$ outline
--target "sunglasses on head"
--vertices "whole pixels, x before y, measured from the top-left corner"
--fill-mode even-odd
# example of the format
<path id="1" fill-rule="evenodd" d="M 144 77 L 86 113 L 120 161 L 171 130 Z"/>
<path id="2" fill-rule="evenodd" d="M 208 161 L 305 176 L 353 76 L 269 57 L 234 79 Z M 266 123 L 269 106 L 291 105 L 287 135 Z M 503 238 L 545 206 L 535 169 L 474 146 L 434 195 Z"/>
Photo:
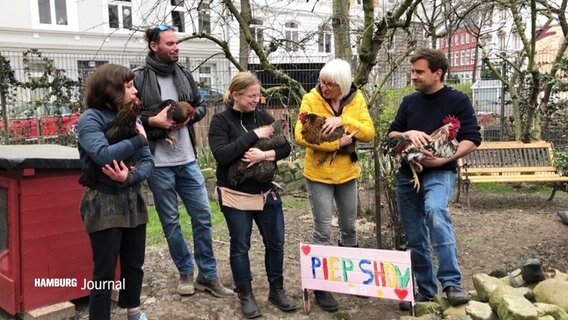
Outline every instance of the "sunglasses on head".
<path id="1" fill-rule="evenodd" d="M 169 31 L 174 31 L 177 29 L 174 27 L 169 25 L 163 24 L 159 24 L 154 28 L 160 31 L 166 31 L 171 30 Z"/>
<path id="2" fill-rule="evenodd" d="M 159 24 L 153 28 L 149 34 L 148 41 L 154 41 L 158 38 L 158 34 L 161 32 L 168 31 L 177 31 L 175 27 L 169 25 L 163 24 Z"/>

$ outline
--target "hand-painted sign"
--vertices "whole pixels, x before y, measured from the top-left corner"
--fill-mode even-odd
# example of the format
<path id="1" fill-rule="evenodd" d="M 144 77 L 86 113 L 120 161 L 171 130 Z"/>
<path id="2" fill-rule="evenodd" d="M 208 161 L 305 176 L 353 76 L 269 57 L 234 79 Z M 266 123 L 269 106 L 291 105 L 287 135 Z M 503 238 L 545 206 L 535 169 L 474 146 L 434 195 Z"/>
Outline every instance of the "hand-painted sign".
<path id="1" fill-rule="evenodd" d="M 364 296 L 377 297 L 412 302 L 414 298 L 410 255 L 410 251 L 397 251 L 355 248 L 329 246 L 306 244 L 300 243 L 300 256 L 302 285 L 303 289 L 309 289 L 343 293 Z"/>

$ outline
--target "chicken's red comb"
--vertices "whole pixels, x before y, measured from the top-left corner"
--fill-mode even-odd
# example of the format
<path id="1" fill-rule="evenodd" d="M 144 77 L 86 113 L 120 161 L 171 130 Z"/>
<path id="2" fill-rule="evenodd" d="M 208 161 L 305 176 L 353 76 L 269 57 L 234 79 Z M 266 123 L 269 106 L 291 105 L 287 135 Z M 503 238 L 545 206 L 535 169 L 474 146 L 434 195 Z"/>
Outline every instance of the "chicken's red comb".
<path id="1" fill-rule="evenodd" d="M 456 117 L 451 115 L 447 115 L 442 121 L 444 125 L 451 123 L 455 126 L 459 127 L 460 125 L 460 120 Z"/>

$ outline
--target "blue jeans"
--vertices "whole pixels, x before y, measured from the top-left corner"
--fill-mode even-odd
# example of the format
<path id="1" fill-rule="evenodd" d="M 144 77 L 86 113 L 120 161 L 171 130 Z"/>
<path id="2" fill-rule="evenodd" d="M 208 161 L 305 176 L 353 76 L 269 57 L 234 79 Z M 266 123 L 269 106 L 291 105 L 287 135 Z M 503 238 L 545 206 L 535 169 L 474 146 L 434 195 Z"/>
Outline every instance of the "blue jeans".
<path id="1" fill-rule="evenodd" d="M 399 216 L 407 238 L 407 246 L 411 251 L 412 266 L 418 287 L 418 293 L 426 298 L 433 298 L 437 293 L 437 287 L 436 278 L 441 282 L 442 288 L 455 287 L 461 288 L 461 274 L 458 262 L 455 236 L 448 207 L 448 203 L 452 194 L 456 176 L 454 172 L 443 170 L 427 172 L 420 177 L 421 189 L 417 192 L 413 187 L 412 176 L 403 174 L 399 170 L 396 174 L 397 185 L 396 190 L 396 198 Z M 436 254 L 439 264 L 438 270 L 435 277 L 430 243 Z"/>
<path id="2" fill-rule="evenodd" d="M 191 219 L 193 235 L 195 261 L 199 269 L 199 277 L 208 280 L 217 279 L 216 261 L 212 249 L 212 238 L 211 211 L 204 178 L 196 161 L 184 165 L 172 167 L 155 167 L 152 176 L 147 180 L 153 194 L 155 206 L 168 244 L 170 254 L 180 274 L 185 275 L 192 274 L 194 270 L 192 255 L 184 238 L 180 228 L 177 196 L 179 195 Z"/>
<path id="3" fill-rule="evenodd" d="M 312 244 L 329 245 L 333 212 L 333 204 L 334 200 L 337 207 L 338 216 L 338 220 L 340 227 L 340 245 L 348 247 L 354 247 L 358 246 L 357 231 L 356 229 L 358 200 L 357 195 L 357 180 L 355 179 L 341 184 L 328 184 L 306 180 L 307 188 L 312 211 L 314 224 L 312 236 Z"/>
<path id="4" fill-rule="evenodd" d="M 277 191 L 273 190 L 268 196 L 263 211 L 242 211 L 221 205 L 221 209 L 225 217 L 230 235 L 230 263 L 235 287 L 252 281 L 252 275 L 250 269 L 250 262 L 248 253 L 250 248 L 250 243 L 253 221 L 255 222 L 261 235 L 265 249 L 265 268 L 269 283 L 283 276 L 284 219 L 283 214 L 281 198 Z"/>

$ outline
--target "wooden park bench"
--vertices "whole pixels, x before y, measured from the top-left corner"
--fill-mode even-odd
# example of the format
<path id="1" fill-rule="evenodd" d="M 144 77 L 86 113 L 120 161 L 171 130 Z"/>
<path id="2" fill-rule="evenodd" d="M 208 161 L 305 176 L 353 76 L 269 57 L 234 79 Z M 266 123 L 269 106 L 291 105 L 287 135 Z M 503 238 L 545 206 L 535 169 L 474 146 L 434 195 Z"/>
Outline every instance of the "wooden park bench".
<path id="1" fill-rule="evenodd" d="M 456 203 L 459 199 L 461 190 L 464 189 L 467 206 L 470 207 L 469 194 L 469 186 L 473 183 L 553 183 L 553 190 L 548 200 L 551 201 L 554 197 L 556 190 L 561 188 L 563 184 L 568 182 L 568 176 L 562 176 L 557 169 L 552 144 L 544 141 L 525 143 L 517 141 L 506 141 L 502 142 L 483 142 L 477 150 L 458 160 L 458 186 Z"/>

